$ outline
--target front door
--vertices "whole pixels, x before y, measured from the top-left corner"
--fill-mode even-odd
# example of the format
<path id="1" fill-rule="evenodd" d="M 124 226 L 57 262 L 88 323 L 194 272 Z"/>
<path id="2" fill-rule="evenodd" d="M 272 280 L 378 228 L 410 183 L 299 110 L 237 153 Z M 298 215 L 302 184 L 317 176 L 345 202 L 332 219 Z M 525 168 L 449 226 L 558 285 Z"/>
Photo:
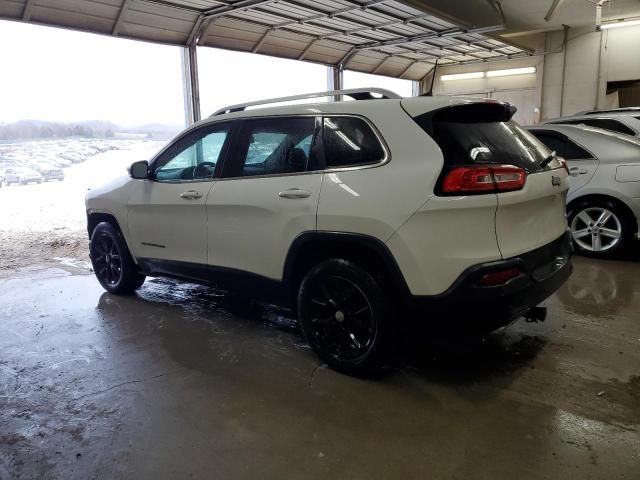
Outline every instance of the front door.
<path id="1" fill-rule="evenodd" d="M 205 265 L 207 261 L 207 226 L 206 201 L 215 183 L 216 167 L 224 155 L 230 126 L 229 122 L 205 126 L 189 132 L 160 153 L 151 164 L 149 178 L 134 185 L 129 201 L 128 225 L 131 241 L 130 247 L 136 258 Z"/>
<path id="2" fill-rule="evenodd" d="M 273 279 L 281 279 L 285 260 L 289 247 L 298 234 L 316 229 L 316 214 L 322 177 L 318 161 L 318 145 L 320 122 L 311 116 L 294 116 L 248 119 L 244 119 L 238 129 L 238 133 L 224 165 L 222 176 L 207 199 L 208 231 L 208 259 L 210 265 L 249 272 Z"/>
<path id="3" fill-rule="evenodd" d="M 551 130 L 545 130 L 541 128 L 534 131 L 535 136 L 558 155 L 563 157 L 567 162 L 569 169 L 569 198 L 578 190 L 584 186 L 590 181 L 599 165 L 598 159 L 579 144 L 562 133 Z"/>

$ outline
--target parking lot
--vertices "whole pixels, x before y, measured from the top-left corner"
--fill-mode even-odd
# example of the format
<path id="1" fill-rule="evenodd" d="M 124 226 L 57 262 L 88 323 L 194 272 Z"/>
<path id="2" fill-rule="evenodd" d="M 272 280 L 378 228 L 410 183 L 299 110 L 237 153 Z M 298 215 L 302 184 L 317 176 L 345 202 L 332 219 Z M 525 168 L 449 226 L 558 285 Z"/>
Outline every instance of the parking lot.
<path id="1" fill-rule="evenodd" d="M 40 268 L 44 265 L 73 265 L 85 271 L 89 269 L 84 198 L 88 190 L 124 174 L 128 166 L 135 160 L 151 157 L 165 142 L 137 140 L 111 140 L 109 149 L 86 158 L 81 162 L 64 167 L 65 177 L 64 181 L 57 181 L 0 187 L 0 254 L 4 260 L 0 266 L 0 278 L 30 266 Z M 11 150 L 25 158 L 40 142 L 26 142 L 11 144 Z M 89 142 L 79 140 L 67 145 L 67 149 L 81 148 Z"/>
<path id="2" fill-rule="evenodd" d="M 93 276 L 52 268 L 3 280 L 0 284 L 0 351 L 4 352 L 0 366 L 0 444 L 11 445 L 11 453 L 0 456 L 0 478 L 13 478 L 7 472 L 19 473 L 21 478 L 284 478 L 328 478 L 477 478 L 510 479 L 571 478 L 639 478 L 640 366 L 640 263 L 576 259 L 574 276 L 548 303 L 550 316 L 544 324 L 519 323 L 479 341 L 430 342 L 427 337 L 412 344 L 386 377 L 376 381 L 354 379 L 322 367 L 305 344 L 287 312 L 258 303 L 239 310 L 227 306 L 224 293 L 200 286 L 158 279 L 148 281 L 136 296 L 116 297 L 103 291 Z"/>

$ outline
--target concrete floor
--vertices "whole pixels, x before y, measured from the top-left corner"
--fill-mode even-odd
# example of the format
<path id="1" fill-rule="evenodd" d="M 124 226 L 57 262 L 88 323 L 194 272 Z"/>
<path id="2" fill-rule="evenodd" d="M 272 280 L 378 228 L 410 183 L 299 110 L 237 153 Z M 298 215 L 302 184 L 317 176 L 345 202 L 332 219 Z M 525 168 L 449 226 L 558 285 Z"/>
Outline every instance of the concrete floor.
<path id="1" fill-rule="evenodd" d="M 575 258 L 575 272 L 568 284 L 548 302 L 550 313 L 546 324 L 519 323 L 480 342 L 426 342 L 403 356 L 394 371 L 383 380 L 369 381 L 346 377 L 320 366 L 283 312 L 256 305 L 236 316 L 223 308 L 224 298 L 208 288 L 157 279 L 148 281 L 138 296 L 117 297 L 104 293 L 93 277 L 53 269 L 3 280 L 0 284 L 0 478 L 87 479 L 93 478 L 178 479 L 184 478 L 251 479 L 581 479 L 640 479 L 640 263 L 595 261 Z"/>

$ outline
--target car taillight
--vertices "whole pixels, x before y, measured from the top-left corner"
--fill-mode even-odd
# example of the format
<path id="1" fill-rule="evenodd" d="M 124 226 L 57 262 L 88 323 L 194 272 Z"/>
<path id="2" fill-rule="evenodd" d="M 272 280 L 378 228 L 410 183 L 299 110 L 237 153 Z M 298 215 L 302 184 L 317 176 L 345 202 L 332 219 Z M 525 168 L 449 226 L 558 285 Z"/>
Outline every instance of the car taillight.
<path id="1" fill-rule="evenodd" d="M 562 157 L 557 157 L 562 167 L 569 173 L 569 167 L 567 161 Z"/>
<path id="2" fill-rule="evenodd" d="M 527 174 L 524 169 L 511 165 L 490 166 L 484 165 L 477 166 L 467 166 L 455 168 L 448 172 L 443 181 L 442 188 L 442 193 L 455 194 L 484 193 L 513 191 L 522 189 L 525 185 Z"/>
<path id="3" fill-rule="evenodd" d="M 479 283 L 483 286 L 494 286 L 503 285 L 513 278 L 517 277 L 523 273 L 519 268 L 511 268 L 505 270 L 487 273 L 480 278 Z"/>

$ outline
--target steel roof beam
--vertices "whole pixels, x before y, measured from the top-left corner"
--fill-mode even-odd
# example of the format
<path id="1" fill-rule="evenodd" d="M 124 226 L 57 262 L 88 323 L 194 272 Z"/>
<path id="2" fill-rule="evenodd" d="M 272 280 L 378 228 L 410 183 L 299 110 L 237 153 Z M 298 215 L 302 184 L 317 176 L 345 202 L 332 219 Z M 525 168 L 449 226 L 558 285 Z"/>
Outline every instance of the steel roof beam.
<path id="1" fill-rule="evenodd" d="M 202 15 L 199 15 L 194 23 L 186 42 L 187 47 L 188 46 L 198 42 L 198 34 L 203 23 L 205 19 Z"/>
<path id="2" fill-rule="evenodd" d="M 379 62 L 371 73 L 373 74 L 377 74 L 380 70 L 381 68 L 386 62 L 389 59 L 390 55 L 387 55 Z"/>
<path id="3" fill-rule="evenodd" d="M 274 30 L 271 29 L 267 29 L 260 39 L 253 48 L 252 47 L 251 53 L 257 53 L 260 48 L 261 48 L 269 34 Z"/>
<path id="4" fill-rule="evenodd" d="M 122 4 L 112 30 L 112 35 L 116 36 L 118 35 L 123 22 L 127 11 L 132 0 L 124 0 Z"/>
<path id="5" fill-rule="evenodd" d="M 407 72 L 417 63 L 418 63 L 418 60 L 415 60 L 409 64 L 398 76 L 397 78 L 398 78 L 402 79 Z"/>
<path id="6" fill-rule="evenodd" d="M 480 28 L 467 30 L 458 28 L 449 29 L 442 32 L 423 33 L 410 36 L 402 36 L 401 38 L 382 41 L 370 42 L 372 43 L 356 46 L 359 50 L 377 47 L 392 46 L 410 43 L 413 43 L 434 38 L 439 38 L 454 37 L 461 34 L 480 33 L 484 33 L 488 31 L 493 31 L 494 27 L 484 27 Z"/>
<path id="7" fill-rule="evenodd" d="M 303 60 L 318 39 L 317 37 L 313 38 L 301 53 L 297 58 L 297 60 Z"/>
<path id="8" fill-rule="evenodd" d="M 34 0 L 27 0 L 24 6 L 22 14 L 22 20 L 25 21 L 29 21 L 30 19 L 32 9 L 34 2 Z"/>

